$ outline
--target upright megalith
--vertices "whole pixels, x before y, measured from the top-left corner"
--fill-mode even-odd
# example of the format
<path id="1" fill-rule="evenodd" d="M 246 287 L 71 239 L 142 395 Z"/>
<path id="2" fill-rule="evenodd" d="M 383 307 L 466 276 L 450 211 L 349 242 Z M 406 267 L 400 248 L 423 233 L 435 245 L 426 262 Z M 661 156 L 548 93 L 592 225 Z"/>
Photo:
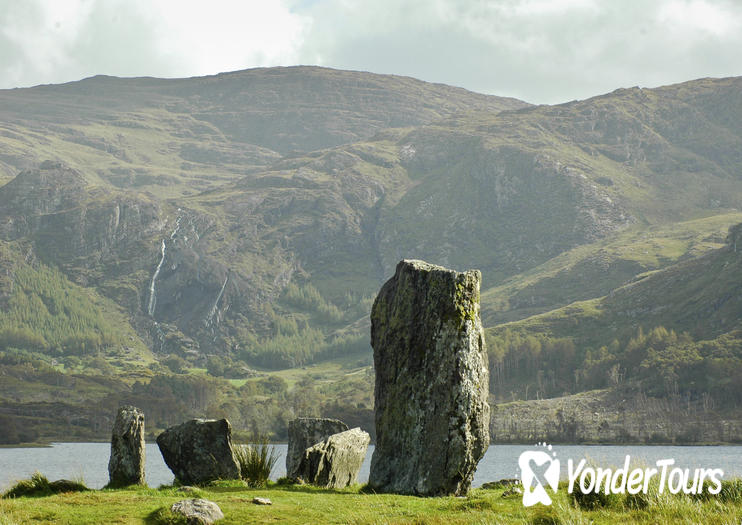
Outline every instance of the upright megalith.
<path id="1" fill-rule="evenodd" d="M 109 486 L 116 487 L 141 484 L 145 484 L 145 450 L 144 427 L 144 413 L 134 406 L 123 406 L 118 411 L 113 428 L 111 442 L 111 453 L 108 467 L 109 473 Z"/>
<path id="2" fill-rule="evenodd" d="M 202 484 L 219 479 L 240 479 L 240 467 L 234 456 L 231 438 L 231 425 L 226 419 L 216 420 L 193 419 L 180 425 L 169 428 L 157 437 L 157 443 L 165 462 L 174 474 L 177 480 L 184 484 Z"/>
<path id="3" fill-rule="evenodd" d="M 489 421 L 487 357 L 479 311 L 480 271 L 472 270 L 461 273 L 416 260 L 403 260 L 397 265 L 395 275 L 383 285 L 373 305 L 371 316 L 371 343 L 374 351 L 376 448 L 372 457 L 369 486 L 378 491 L 423 495 L 464 495 L 470 487 L 478 461 L 482 458 L 489 444 Z"/>
<path id="4" fill-rule="evenodd" d="M 289 422 L 288 429 L 288 448 L 286 458 L 286 476 L 290 478 L 295 478 L 300 477 L 299 469 L 305 450 L 323 441 L 332 435 L 338 433 L 343 432 L 348 430 L 348 426 L 340 420 L 327 418 L 298 418 Z"/>
<path id="5" fill-rule="evenodd" d="M 305 481 L 312 484 L 328 488 L 344 488 L 357 483 L 360 469 L 364 460 L 370 439 L 369 434 L 359 428 L 349 430 L 331 435 L 326 439 L 306 449 L 303 454 L 298 470 L 298 475 Z"/>

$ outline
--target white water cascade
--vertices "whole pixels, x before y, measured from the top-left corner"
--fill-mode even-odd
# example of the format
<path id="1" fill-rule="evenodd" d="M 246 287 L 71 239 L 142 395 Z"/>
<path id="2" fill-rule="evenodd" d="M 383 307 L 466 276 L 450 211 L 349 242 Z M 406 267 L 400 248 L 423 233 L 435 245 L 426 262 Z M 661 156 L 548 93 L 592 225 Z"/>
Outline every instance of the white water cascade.
<path id="1" fill-rule="evenodd" d="M 229 277 L 229 272 L 227 275 L 212 307 L 205 321 L 205 325 L 208 326 L 211 324 L 213 318 L 217 311 L 218 305 L 221 299 L 228 281 Z"/>
<path id="2" fill-rule="evenodd" d="M 150 317 L 153 317 L 154 315 L 156 304 L 156 280 L 160 272 L 165 259 L 166 253 L 166 244 L 164 238 L 161 243 L 161 258 L 152 277 L 150 288 L 150 294 L 148 306 L 148 313 Z"/>

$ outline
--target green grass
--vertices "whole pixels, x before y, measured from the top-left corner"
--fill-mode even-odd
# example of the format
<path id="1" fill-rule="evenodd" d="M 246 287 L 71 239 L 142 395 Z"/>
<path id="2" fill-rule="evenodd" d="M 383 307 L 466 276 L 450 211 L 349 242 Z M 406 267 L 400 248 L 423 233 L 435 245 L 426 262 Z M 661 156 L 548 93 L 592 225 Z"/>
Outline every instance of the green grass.
<path id="1" fill-rule="evenodd" d="M 723 501 L 712 498 L 707 501 L 680 496 L 664 497 L 643 509 L 631 509 L 618 505 L 592 510 L 583 510 L 575 506 L 563 489 L 556 495 L 552 506 L 523 508 L 520 498 L 502 498 L 502 490 L 472 490 L 467 498 L 444 497 L 430 498 L 382 494 L 364 494 L 359 491 L 360 487 L 331 491 L 305 486 L 278 487 L 274 485 L 259 489 L 250 489 L 239 483 L 222 483 L 199 490 L 198 496 L 217 502 L 226 517 L 220 524 L 268 523 L 417 524 L 511 524 L 558 523 L 591 524 L 635 523 L 644 524 L 738 523 L 742 505 L 741 501 Z M 171 486 L 159 489 L 133 488 L 61 494 L 31 500 L 24 498 L 0 500 L 0 524 L 44 523 L 81 525 L 105 523 L 128 524 L 158 523 L 156 516 L 167 515 L 163 511 L 177 501 L 192 497 Z M 268 497 L 273 502 L 272 506 L 252 505 L 252 497 Z"/>

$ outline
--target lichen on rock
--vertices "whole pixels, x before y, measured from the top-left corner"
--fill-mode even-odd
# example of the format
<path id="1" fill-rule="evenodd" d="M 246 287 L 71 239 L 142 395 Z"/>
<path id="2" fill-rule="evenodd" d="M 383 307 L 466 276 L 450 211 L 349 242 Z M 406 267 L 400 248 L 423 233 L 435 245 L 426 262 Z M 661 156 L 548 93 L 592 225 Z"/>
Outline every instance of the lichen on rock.
<path id="1" fill-rule="evenodd" d="M 328 488 L 345 488 L 358 482 L 358 475 L 365 457 L 370 438 L 369 434 L 359 428 L 349 430 L 331 435 L 326 439 L 306 449 L 303 454 L 298 470 L 298 476 L 305 481 L 312 484 Z"/>
<path id="2" fill-rule="evenodd" d="M 371 341 L 376 372 L 375 397 L 377 442 L 371 465 L 369 484 L 373 490 L 422 495 L 467 494 L 478 462 L 482 458 L 489 444 L 489 421 L 487 357 L 479 311 L 480 271 L 472 270 L 462 273 L 416 260 L 403 260 L 397 266 L 395 275 L 381 288 L 372 309 Z"/>
<path id="3" fill-rule="evenodd" d="M 180 483 L 198 485 L 221 479 L 240 479 L 240 466 L 234 456 L 231 438 L 231 425 L 226 419 L 214 420 L 193 419 L 180 425 L 168 428 L 157 437 L 157 443 L 165 462 Z"/>
<path id="4" fill-rule="evenodd" d="M 111 447 L 111 453 L 108 467 L 109 473 L 109 485 L 114 487 L 141 484 L 145 484 L 145 450 L 144 427 L 144 413 L 136 407 L 126 406 L 120 408 L 117 414 L 112 432 Z"/>

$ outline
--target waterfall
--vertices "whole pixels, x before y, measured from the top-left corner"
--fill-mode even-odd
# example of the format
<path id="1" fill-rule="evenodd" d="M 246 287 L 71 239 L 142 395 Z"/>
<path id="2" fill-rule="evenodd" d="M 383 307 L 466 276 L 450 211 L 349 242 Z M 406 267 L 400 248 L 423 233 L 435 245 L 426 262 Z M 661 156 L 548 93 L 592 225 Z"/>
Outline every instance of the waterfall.
<path id="1" fill-rule="evenodd" d="M 157 333 L 157 340 L 159 341 L 160 345 L 159 351 L 162 352 L 164 348 L 165 342 L 165 335 L 164 333 L 157 322 L 155 320 L 154 325 L 155 329 Z"/>
<path id="2" fill-rule="evenodd" d="M 165 259 L 166 253 L 166 244 L 164 238 L 161 242 L 161 258 L 152 277 L 150 288 L 150 294 L 148 306 L 148 313 L 150 317 L 153 317 L 154 315 L 156 303 L 156 291 L 155 287 L 157 278 L 160 272 Z"/>
<path id="3" fill-rule="evenodd" d="M 162 238 L 161 245 L 161 258 L 152 277 L 150 288 L 150 295 L 148 305 L 148 315 L 153 318 L 156 306 L 156 280 L 160 272 L 166 256 L 166 240 Z M 175 226 L 169 237 L 172 241 L 178 233 L 181 225 L 182 215 L 178 215 Z M 180 212 L 181 208 L 178 208 L 178 212 Z"/>
<path id="4" fill-rule="evenodd" d="M 176 220 L 176 225 L 170 236 L 171 241 L 177 234 L 179 232 L 181 220 L 182 220 L 182 215 L 179 215 Z"/>
<path id="5" fill-rule="evenodd" d="M 205 321 L 205 325 L 208 326 L 210 325 L 213 318 L 217 311 L 218 305 L 221 299 L 228 281 L 229 277 L 229 271 L 226 277 L 213 305 Z"/>

